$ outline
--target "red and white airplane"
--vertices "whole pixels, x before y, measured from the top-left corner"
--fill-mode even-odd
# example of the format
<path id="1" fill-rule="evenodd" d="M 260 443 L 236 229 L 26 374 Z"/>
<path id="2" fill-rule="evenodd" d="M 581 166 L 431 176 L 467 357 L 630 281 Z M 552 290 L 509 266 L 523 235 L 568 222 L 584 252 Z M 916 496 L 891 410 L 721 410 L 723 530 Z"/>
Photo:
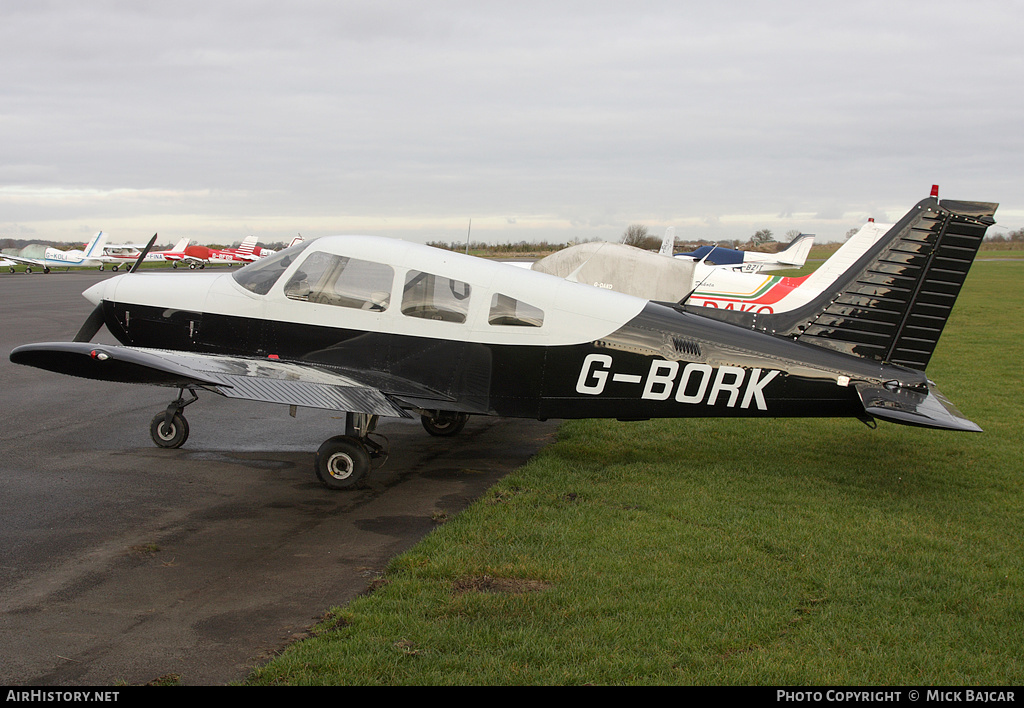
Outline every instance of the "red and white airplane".
<path id="1" fill-rule="evenodd" d="M 116 272 L 123 266 L 130 267 L 135 264 L 141 254 L 145 244 L 121 244 L 117 245 L 106 245 L 100 260 L 107 265 L 111 265 L 111 270 Z M 181 252 L 188 246 L 188 238 L 184 238 L 167 251 L 160 251 L 150 252 L 145 255 L 144 262 L 161 262 L 166 261 L 165 254 Z"/>
<path id="2" fill-rule="evenodd" d="M 172 267 L 177 268 L 180 263 L 186 265 L 191 269 L 203 269 L 208 263 L 226 263 L 230 264 L 251 262 L 252 258 L 239 256 L 234 252 L 239 249 L 216 249 L 198 245 L 190 245 L 186 242 L 186 246 L 163 253 L 164 259 L 172 263 Z M 250 239 L 254 247 L 256 237 L 251 237 L 242 243 L 247 252 L 252 252 L 247 243 Z"/>
<path id="3" fill-rule="evenodd" d="M 257 261 L 277 251 L 257 246 L 257 236 L 249 236 L 237 247 L 217 249 L 196 245 L 179 245 L 174 252 L 163 252 L 163 259 L 172 262 L 172 267 L 177 268 L 179 263 L 184 263 L 191 269 L 204 268 L 206 264 L 224 264 L 233 265 L 237 263 L 245 264 Z M 297 236 L 289 245 L 293 245 L 302 241 L 301 236 Z"/>

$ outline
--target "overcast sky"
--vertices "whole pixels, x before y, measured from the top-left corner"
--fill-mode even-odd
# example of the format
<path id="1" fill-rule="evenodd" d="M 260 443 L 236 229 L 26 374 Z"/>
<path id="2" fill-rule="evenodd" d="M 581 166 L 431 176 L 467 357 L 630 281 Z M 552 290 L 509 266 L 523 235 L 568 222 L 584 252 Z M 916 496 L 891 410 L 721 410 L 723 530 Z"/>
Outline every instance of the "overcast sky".
<path id="1" fill-rule="evenodd" d="M 331 233 L 371 233 L 415 240 L 462 241 L 472 220 L 472 239 L 491 242 L 617 238 L 634 222 L 659 235 L 673 225 L 679 238 L 746 238 L 762 227 L 781 237 L 795 229 L 836 241 L 868 218 L 894 221 L 939 183 L 942 197 L 1000 202 L 997 230 L 1024 227 L 1024 4 L 1016 0 L 885 2 L 601 2 L 375 1 L 193 2 L 0 0 L 0 237 L 83 241 L 101 229 L 115 242 L 139 242 L 159 231 L 163 243 L 188 235 L 202 243 L 226 243 L 257 233 L 263 243 Z"/>

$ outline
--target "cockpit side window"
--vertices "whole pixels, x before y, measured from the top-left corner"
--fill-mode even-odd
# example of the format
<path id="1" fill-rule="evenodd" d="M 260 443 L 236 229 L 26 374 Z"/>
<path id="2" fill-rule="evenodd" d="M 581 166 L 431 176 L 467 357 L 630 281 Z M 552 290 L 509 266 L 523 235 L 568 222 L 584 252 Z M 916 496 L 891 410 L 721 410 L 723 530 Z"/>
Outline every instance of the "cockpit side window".
<path id="1" fill-rule="evenodd" d="M 313 242 L 305 241 L 247 265 L 234 273 L 231 277 L 240 285 L 251 292 L 261 295 L 266 295 L 284 272 L 295 260 L 298 255 Z"/>
<path id="2" fill-rule="evenodd" d="M 495 293 L 491 300 L 488 323 L 497 326 L 520 326 L 539 327 L 543 325 L 544 315 L 542 310 L 526 303 L 506 295 Z"/>
<path id="3" fill-rule="evenodd" d="M 394 270 L 388 265 L 322 252 L 313 252 L 298 268 L 283 288 L 287 298 L 335 306 L 376 311 L 384 311 L 389 307 Z"/>
<path id="4" fill-rule="evenodd" d="M 417 271 L 409 271 L 406 276 L 401 309 L 405 316 L 459 323 L 465 323 L 468 314 L 471 287 L 468 283 L 433 274 Z"/>

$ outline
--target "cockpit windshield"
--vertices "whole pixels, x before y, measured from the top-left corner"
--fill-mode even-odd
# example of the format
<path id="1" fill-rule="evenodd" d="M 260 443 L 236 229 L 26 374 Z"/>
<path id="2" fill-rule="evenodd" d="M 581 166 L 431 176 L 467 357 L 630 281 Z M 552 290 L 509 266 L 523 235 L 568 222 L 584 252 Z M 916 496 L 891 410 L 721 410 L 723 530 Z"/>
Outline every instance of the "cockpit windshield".
<path id="1" fill-rule="evenodd" d="M 313 242 L 311 241 L 304 241 L 248 265 L 233 273 L 232 277 L 240 285 L 251 292 L 261 295 L 266 295 L 287 268 L 293 264 L 300 253 Z"/>

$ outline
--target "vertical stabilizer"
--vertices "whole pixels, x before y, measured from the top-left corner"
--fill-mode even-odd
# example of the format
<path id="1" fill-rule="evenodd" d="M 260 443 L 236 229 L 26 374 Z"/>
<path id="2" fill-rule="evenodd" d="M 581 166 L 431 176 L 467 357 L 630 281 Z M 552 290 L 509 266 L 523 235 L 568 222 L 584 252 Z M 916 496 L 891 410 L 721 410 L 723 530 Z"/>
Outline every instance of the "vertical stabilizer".
<path id="1" fill-rule="evenodd" d="M 107 238 L 104 232 L 101 231 L 96 234 L 86 246 L 83 253 L 86 257 L 102 255 L 104 250 Z"/>
<path id="2" fill-rule="evenodd" d="M 813 234 L 799 234 L 790 244 L 786 249 L 777 253 L 777 259 L 779 263 L 795 267 L 802 267 L 805 263 L 807 258 L 814 243 L 815 237 Z"/>
<path id="3" fill-rule="evenodd" d="M 667 227 L 659 252 L 660 255 L 673 256 L 674 254 L 675 240 L 675 227 Z"/>
<path id="4" fill-rule="evenodd" d="M 792 311 L 771 316 L 768 325 L 776 334 L 862 357 L 922 370 L 926 367 L 981 243 L 998 205 L 993 203 L 942 200 L 933 197 L 921 201 L 826 291 L 805 306 Z"/>

